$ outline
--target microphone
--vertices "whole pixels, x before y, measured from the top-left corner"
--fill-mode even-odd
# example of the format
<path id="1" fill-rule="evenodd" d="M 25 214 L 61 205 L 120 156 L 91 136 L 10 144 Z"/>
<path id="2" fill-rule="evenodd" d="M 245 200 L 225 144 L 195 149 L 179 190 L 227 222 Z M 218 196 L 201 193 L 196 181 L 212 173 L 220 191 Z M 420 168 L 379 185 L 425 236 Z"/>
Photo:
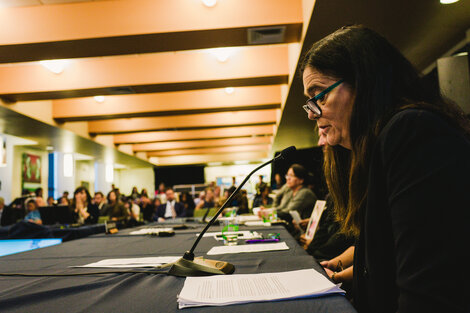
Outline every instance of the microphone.
<path id="1" fill-rule="evenodd" d="M 175 262 L 166 264 L 161 267 L 162 268 L 170 267 L 168 274 L 184 277 L 189 276 L 204 276 L 218 274 L 232 274 L 235 269 L 234 265 L 227 262 L 207 259 L 199 257 L 195 258 L 194 251 L 203 236 L 209 228 L 217 219 L 219 215 L 226 207 L 237 193 L 241 189 L 251 176 L 254 173 L 265 166 L 279 159 L 286 159 L 296 151 L 295 146 L 290 146 L 280 152 L 277 156 L 254 169 L 251 173 L 248 174 L 242 182 L 228 198 L 215 214 L 213 218 L 208 223 L 199 235 L 190 250 L 185 252 L 182 258 L 181 258 Z"/>

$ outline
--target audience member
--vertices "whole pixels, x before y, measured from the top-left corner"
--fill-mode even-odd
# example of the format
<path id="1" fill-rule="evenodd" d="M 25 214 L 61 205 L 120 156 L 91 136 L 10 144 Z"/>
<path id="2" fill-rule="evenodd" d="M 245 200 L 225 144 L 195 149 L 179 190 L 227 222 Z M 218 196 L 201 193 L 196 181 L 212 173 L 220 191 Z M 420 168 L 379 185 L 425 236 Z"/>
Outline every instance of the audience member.
<path id="1" fill-rule="evenodd" d="M 152 202 L 148 207 L 150 214 L 150 218 L 148 219 L 145 218 L 147 216 L 145 212 L 144 211 L 144 220 L 147 221 L 157 221 L 158 219 L 158 209 L 162 204 L 162 203 L 159 197 L 155 197 Z"/>
<path id="2" fill-rule="evenodd" d="M 164 182 L 161 182 L 158 187 L 158 189 L 155 193 L 156 195 L 165 194 L 166 190 L 166 186 Z"/>
<path id="3" fill-rule="evenodd" d="M 129 214 L 129 220 L 133 222 L 133 224 L 140 221 L 140 208 L 133 200 L 130 196 L 126 198 L 124 202 L 123 202 L 126 209 L 128 210 Z"/>
<path id="4" fill-rule="evenodd" d="M 46 203 L 43 198 L 43 188 L 40 187 L 36 189 L 34 193 L 35 194 L 36 202 L 38 207 L 42 206 L 46 206 Z"/>
<path id="5" fill-rule="evenodd" d="M 59 205 L 68 206 L 70 206 L 70 202 L 68 198 L 64 196 L 62 196 L 59 200 Z"/>
<path id="6" fill-rule="evenodd" d="M 256 191 L 256 195 L 260 195 L 261 191 L 259 190 L 265 186 L 267 186 L 267 183 L 263 181 L 264 177 L 263 175 L 259 175 L 259 179 L 258 183 L 256 183 L 255 187 Z"/>
<path id="7" fill-rule="evenodd" d="M 195 210 L 196 211 L 200 209 L 208 209 L 213 208 L 215 207 L 214 194 L 212 189 L 208 188 L 205 191 L 205 195 L 204 199 L 200 200 L 198 204 L 196 205 Z"/>
<path id="8" fill-rule="evenodd" d="M 94 193 L 94 204 L 98 207 L 100 216 L 108 216 L 109 214 L 109 207 L 107 203 L 103 193 L 100 191 Z"/>
<path id="9" fill-rule="evenodd" d="M 140 201 L 139 203 L 142 214 L 143 212 L 143 217 L 144 221 L 153 221 L 153 217 L 155 206 L 155 202 L 158 200 L 160 203 L 158 205 L 162 204 L 159 198 L 157 196 L 154 200 L 152 204 L 150 199 L 145 195 L 141 195 Z"/>
<path id="10" fill-rule="evenodd" d="M 3 213 L 5 205 L 4 200 L 4 198 L 2 197 L 0 197 L 0 226 L 3 226 L 4 225 L 2 217 L 3 217 Z"/>
<path id="11" fill-rule="evenodd" d="M 120 195 L 116 188 L 113 190 L 109 192 L 107 197 L 109 208 L 109 218 L 112 220 L 125 220 L 129 217 L 129 213 L 120 200 Z"/>
<path id="12" fill-rule="evenodd" d="M 178 217 L 185 217 L 186 213 L 184 205 L 181 203 L 176 201 L 175 194 L 172 188 L 167 188 L 166 192 L 166 196 L 167 202 L 164 204 L 159 206 L 157 212 L 157 220 L 160 222 L 167 220 L 165 219 L 170 219 Z"/>
<path id="13" fill-rule="evenodd" d="M 51 196 L 50 195 L 47 199 L 47 205 L 50 206 L 54 206 L 56 204 L 53 197 Z"/>
<path id="14" fill-rule="evenodd" d="M 272 191 L 273 190 L 277 190 L 280 189 L 283 185 L 283 183 L 281 175 L 279 173 L 275 173 L 274 177 L 274 181 L 271 186 Z"/>
<path id="15" fill-rule="evenodd" d="M 194 200 L 195 206 L 197 207 L 199 203 L 205 199 L 206 192 L 204 191 L 206 190 L 204 190 L 200 192 L 198 197 L 195 199 Z"/>
<path id="16" fill-rule="evenodd" d="M 38 206 L 35 198 L 29 198 L 26 202 L 26 208 L 28 213 L 26 215 L 24 219 L 24 220 L 41 225 L 42 225 L 42 221 L 40 213 L 38 209 Z"/>
<path id="17" fill-rule="evenodd" d="M 143 188 L 141 191 L 140 197 L 141 195 L 141 197 L 143 196 L 147 196 L 145 197 L 149 198 L 148 192 L 146 188 Z"/>
<path id="18" fill-rule="evenodd" d="M 194 214 L 195 207 L 195 203 L 190 193 L 186 191 L 182 193 L 180 199 L 181 200 L 180 202 L 184 205 L 187 217 L 192 217 Z"/>
<path id="19" fill-rule="evenodd" d="M 269 195 L 271 191 L 270 187 L 267 185 L 265 185 L 260 188 L 260 194 L 255 196 L 252 207 L 254 208 L 264 206 L 262 207 L 268 208 L 272 206 L 273 202 L 273 200 Z"/>
<path id="20" fill-rule="evenodd" d="M 129 197 L 133 200 L 135 200 L 141 197 L 140 196 L 140 195 L 136 186 L 135 185 L 132 189 L 132 191 Z"/>
<path id="21" fill-rule="evenodd" d="M 74 195 L 70 206 L 74 219 L 75 223 L 82 224 L 94 224 L 98 223 L 99 211 L 98 207 L 91 202 L 91 197 L 88 190 L 85 187 L 81 186 L 74 191 Z"/>

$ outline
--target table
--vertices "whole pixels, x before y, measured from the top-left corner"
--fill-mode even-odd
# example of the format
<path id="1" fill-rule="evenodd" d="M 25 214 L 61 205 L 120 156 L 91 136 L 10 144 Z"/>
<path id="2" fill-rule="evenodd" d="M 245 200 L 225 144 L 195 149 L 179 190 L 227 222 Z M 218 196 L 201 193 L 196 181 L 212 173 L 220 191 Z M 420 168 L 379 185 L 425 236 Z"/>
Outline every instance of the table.
<path id="1" fill-rule="evenodd" d="M 182 289 L 185 278 L 169 276 L 161 274 L 127 273 L 125 274 L 104 274 L 88 276 L 56 277 L 12 277 L 0 276 L 0 312 L 7 312 L 236 312 L 356 312 L 344 296 L 334 295 L 325 297 L 274 302 L 254 303 L 221 307 L 202 307 L 177 310 L 177 295 Z M 177 231 L 174 237 L 132 236 L 129 229 L 121 231 L 115 235 L 100 234 L 64 243 L 59 245 L 0 258 L 0 272 L 60 273 L 91 272 L 99 269 L 68 268 L 69 266 L 82 265 L 108 258 L 116 258 L 160 256 L 180 256 L 191 247 L 197 233 L 202 230 L 202 225 L 194 224 L 196 228 Z M 321 271 L 321 267 L 305 252 L 282 226 L 274 226 L 270 228 L 244 228 L 242 225 L 241 230 L 247 229 L 265 233 L 278 232 L 290 248 L 286 251 L 277 251 L 234 255 L 234 254 L 211 256 L 209 258 L 231 262 L 235 267 L 235 273 L 259 273 L 285 271 L 308 268 L 314 268 Z M 206 256 L 206 252 L 213 246 L 223 244 L 212 238 L 203 238 L 195 252 L 196 256 Z M 219 226 L 213 226 L 208 231 L 220 231 Z"/>

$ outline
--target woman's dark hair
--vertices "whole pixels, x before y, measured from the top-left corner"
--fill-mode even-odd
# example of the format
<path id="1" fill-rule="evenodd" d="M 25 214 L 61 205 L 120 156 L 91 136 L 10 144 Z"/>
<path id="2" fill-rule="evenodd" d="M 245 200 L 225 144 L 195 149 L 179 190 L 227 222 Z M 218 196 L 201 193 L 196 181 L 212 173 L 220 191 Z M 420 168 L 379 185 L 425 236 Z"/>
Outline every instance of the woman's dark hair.
<path id="1" fill-rule="evenodd" d="M 354 25 L 344 27 L 315 43 L 306 54 L 301 65 L 302 72 L 309 67 L 335 79 L 343 79 L 345 84 L 349 85 L 354 93 L 354 98 L 349 131 L 352 150 L 350 159 L 339 157 L 339 147 L 326 147 L 324 169 L 328 186 L 335 205 L 338 219 L 342 221 L 343 231 L 357 235 L 359 231 L 359 221 L 357 213 L 367 197 L 367 187 L 368 167 L 372 149 L 380 132 L 393 115 L 402 110 L 409 108 L 417 108 L 429 110 L 438 114 L 469 137 L 470 127 L 464 112 L 454 104 L 444 101 L 437 90 L 426 85 L 410 62 L 393 46 L 384 38 L 375 32 L 363 26 Z M 348 169 L 348 181 L 342 178 L 341 173 Z"/>
<path id="2" fill-rule="evenodd" d="M 295 176 L 298 178 L 303 180 L 302 186 L 303 185 L 307 185 L 308 183 L 309 176 L 307 171 L 304 166 L 303 166 L 299 164 L 294 164 L 289 167 L 293 170 Z"/>
<path id="3" fill-rule="evenodd" d="M 111 203 L 110 197 L 111 193 L 114 193 L 116 198 L 115 203 L 118 203 L 120 200 L 120 194 L 118 190 L 117 189 L 113 189 L 115 190 L 111 190 L 107 195 L 107 198 L 108 204 L 112 204 Z"/>
<path id="4" fill-rule="evenodd" d="M 85 191 L 86 195 L 86 204 L 91 204 L 91 196 L 87 188 L 81 186 L 75 189 L 73 198 L 70 206 L 72 207 L 70 208 L 75 208 L 76 204 L 75 196 L 79 193 L 83 191 Z"/>

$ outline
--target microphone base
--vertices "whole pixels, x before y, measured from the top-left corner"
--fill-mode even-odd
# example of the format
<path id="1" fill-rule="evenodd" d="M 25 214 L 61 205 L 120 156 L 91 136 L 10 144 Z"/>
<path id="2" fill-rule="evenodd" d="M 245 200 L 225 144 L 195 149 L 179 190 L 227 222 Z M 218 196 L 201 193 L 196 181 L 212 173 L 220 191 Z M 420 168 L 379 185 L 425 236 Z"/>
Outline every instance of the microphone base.
<path id="1" fill-rule="evenodd" d="M 194 276 L 224 275 L 233 273 L 235 269 L 234 265 L 227 262 L 207 259 L 200 257 L 198 257 L 193 260 L 188 260 L 184 258 L 180 258 L 178 261 L 166 265 L 171 266 L 168 274 L 181 277 Z"/>

